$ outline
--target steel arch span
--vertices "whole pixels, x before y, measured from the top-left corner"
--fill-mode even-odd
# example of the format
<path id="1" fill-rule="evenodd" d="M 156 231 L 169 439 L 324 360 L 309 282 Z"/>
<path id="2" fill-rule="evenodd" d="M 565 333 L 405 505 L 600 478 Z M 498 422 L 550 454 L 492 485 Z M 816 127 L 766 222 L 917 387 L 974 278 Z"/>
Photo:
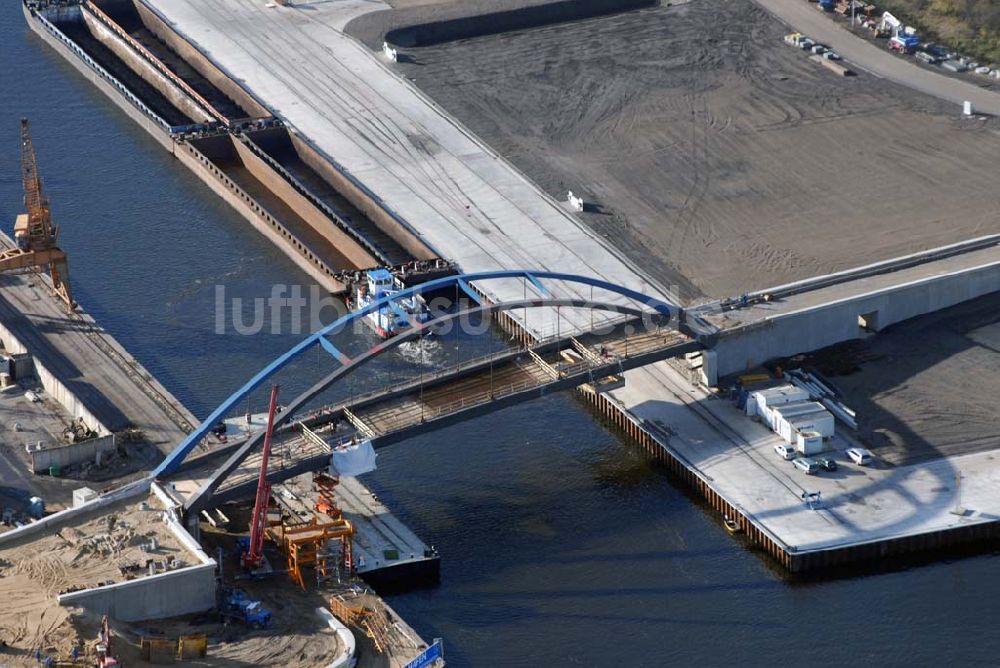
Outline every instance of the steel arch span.
<path id="1" fill-rule="evenodd" d="M 248 395 L 289 364 L 319 345 L 342 365 L 333 375 L 337 377 L 406 340 L 424 333 L 445 319 L 453 319 L 453 314 L 414 326 L 395 338 L 404 337 L 395 343 L 391 340 L 381 342 L 356 360 L 352 360 L 337 349 L 327 337 L 342 332 L 360 319 L 385 307 L 392 308 L 396 301 L 420 294 L 448 288 L 459 288 L 477 302 L 484 300 L 470 285 L 475 282 L 503 279 L 522 279 L 530 282 L 541 295 L 550 294 L 540 281 L 553 280 L 600 289 L 643 304 L 647 309 L 587 300 L 541 298 L 503 304 L 492 304 L 472 311 L 496 311 L 525 308 L 568 306 L 618 312 L 640 316 L 655 314 L 668 321 L 683 321 L 683 311 L 677 306 L 652 296 L 596 278 L 556 272 L 514 271 L 507 270 L 448 276 L 423 283 L 382 298 L 360 309 L 352 311 L 308 336 L 262 369 L 225 400 L 190 434 L 176 447 L 152 473 L 153 478 L 175 473 L 190 453 L 219 421 L 229 414 Z M 285 410 L 277 417 L 280 422 L 286 421 L 295 411 Z"/>
<path id="2" fill-rule="evenodd" d="M 642 318 L 650 315 L 648 311 L 624 305 L 573 299 L 535 299 L 495 304 L 481 305 L 441 316 L 422 328 L 413 328 L 375 346 L 336 369 L 295 398 L 275 416 L 274 425 L 280 428 L 292 421 L 307 404 L 332 386 L 380 356 L 410 340 L 420 337 L 430 327 L 467 317 L 525 308 L 549 308 L 572 307 L 614 312 Z M 654 352 L 646 351 L 636 356 L 623 359 L 611 357 L 603 365 L 589 366 L 572 375 L 553 380 L 551 384 L 532 388 L 542 393 L 556 385 L 563 389 L 585 382 L 594 382 L 608 373 L 617 373 L 661 359 L 660 354 L 668 349 L 672 354 L 690 351 L 701 346 L 695 339 L 683 336 L 681 341 L 673 344 L 667 349 Z M 190 514 L 202 511 L 226 479 L 238 469 L 245 459 L 258 450 L 265 433 L 259 430 L 242 444 L 206 478 L 204 483 L 185 502 L 185 510 Z M 372 395 L 411 390 L 412 381 L 375 391 Z M 529 349 L 534 350 L 555 346 L 560 347 L 569 337 L 548 341 Z M 511 350 L 496 357 L 501 364 L 513 357 L 523 354 L 524 350 Z M 652 322 L 646 323 L 662 331 L 665 319 L 654 312 Z M 511 396 L 497 398 L 496 404 L 500 409 L 510 404 Z M 426 422 L 421 418 L 422 427 L 444 426 L 437 422 Z M 358 399 L 370 400 L 373 396 L 353 398 L 351 409 Z M 430 378 L 431 386 L 436 385 L 440 379 Z"/>

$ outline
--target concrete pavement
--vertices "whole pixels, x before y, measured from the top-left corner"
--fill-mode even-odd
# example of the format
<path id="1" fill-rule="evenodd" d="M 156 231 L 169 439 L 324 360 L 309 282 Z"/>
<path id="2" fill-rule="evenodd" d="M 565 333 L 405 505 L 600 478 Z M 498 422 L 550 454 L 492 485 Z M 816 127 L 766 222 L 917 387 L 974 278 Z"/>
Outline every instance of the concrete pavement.
<path id="1" fill-rule="evenodd" d="M 782 440 L 765 427 L 742 414 L 733 404 L 695 388 L 665 361 L 626 373 L 627 385 L 611 395 L 632 414 L 660 427 L 659 431 L 670 436 L 660 439 L 719 493 L 780 544 L 793 552 L 828 549 L 905 535 L 936 531 L 970 524 L 996 521 L 1000 516 L 1000 500 L 993 492 L 1000 477 L 995 451 L 939 459 L 922 464 L 894 467 L 878 463 L 866 468 L 849 463 L 842 450 L 855 444 L 839 435 L 832 442 L 840 469 L 809 476 L 778 456 L 772 448 Z M 822 507 L 812 511 L 801 499 L 802 492 L 821 492 Z M 966 511 L 955 515 L 956 507 Z"/>
<path id="2" fill-rule="evenodd" d="M 305 8 L 285 7 L 266 8 L 253 0 L 223 0 L 208 4 L 191 0 L 151 0 L 147 2 L 179 32 L 199 47 L 283 119 L 373 192 L 384 205 L 409 223 L 440 256 L 456 261 L 465 272 L 523 268 L 590 275 L 658 297 L 666 297 L 666 289 L 655 285 L 618 252 L 574 218 L 564 206 L 555 201 L 357 41 L 336 29 L 346 15 L 355 15 L 357 5 L 317 4 Z M 481 286 L 499 302 L 525 297 L 525 287 L 520 280 Z M 544 334 L 556 331 L 555 312 L 537 309 L 528 313 L 528 328 Z M 562 284 L 558 289 L 561 295 L 590 300 L 591 290 Z M 590 329 L 590 314 L 578 315 L 580 330 Z M 562 313 L 563 332 L 576 315 Z"/>

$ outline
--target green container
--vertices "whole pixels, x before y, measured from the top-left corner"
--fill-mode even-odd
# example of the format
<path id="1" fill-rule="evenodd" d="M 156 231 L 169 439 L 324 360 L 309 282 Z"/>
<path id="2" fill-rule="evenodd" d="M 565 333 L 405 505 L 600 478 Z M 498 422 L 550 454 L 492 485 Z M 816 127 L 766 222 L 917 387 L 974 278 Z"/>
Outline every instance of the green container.
<path id="1" fill-rule="evenodd" d="M 59 465 L 54 464 L 49 467 L 48 471 L 50 476 L 55 477 L 60 476 L 60 469 Z"/>

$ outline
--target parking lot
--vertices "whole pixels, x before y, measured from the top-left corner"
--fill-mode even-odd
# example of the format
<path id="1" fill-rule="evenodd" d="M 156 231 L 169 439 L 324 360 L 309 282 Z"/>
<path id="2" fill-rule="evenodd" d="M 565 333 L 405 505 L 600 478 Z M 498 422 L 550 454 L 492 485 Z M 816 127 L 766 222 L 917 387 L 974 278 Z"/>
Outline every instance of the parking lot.
<path id="1" fill-rule="evenodd" d="M 895 465 L 877 457 L 866 467 L 850 462 L 844 451 L 857 446 L 840 428 L 824 453 L 837 461 L 837 470 L 808 475 L 776 452 L 774 447 L 783 442 L 779 436 L 749 418 L 730 401 L 700 390 L 687 390 L 683 377 L 665 362 L 627 373 L 627 385 L 612 394 L 637 416 L 658 427 L 664 441 L 683 460 L 699 472 L 710 486 L 777 540 L 797 552 L 856 544 L 903 534 L 929 532 L 977 522 L 992 521 L 1000 512 L 1000 498 L 993 492 L 1000 465 L 991 452 L 939 458 L 911 465 Z M 675 387 L 673 399 L 648 401 L 653 386 Z"/>

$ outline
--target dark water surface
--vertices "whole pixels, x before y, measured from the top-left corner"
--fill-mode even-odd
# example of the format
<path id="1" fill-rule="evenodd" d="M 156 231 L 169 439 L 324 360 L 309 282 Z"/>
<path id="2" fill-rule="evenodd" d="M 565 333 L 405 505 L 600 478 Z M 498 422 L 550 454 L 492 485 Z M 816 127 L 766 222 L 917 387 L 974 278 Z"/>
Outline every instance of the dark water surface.
<path id="1" fill-rule="evenodd" d="M 381 453 L 378 473 L 369 481 L 393 509 L 442 554 L 442 585 L 436 589 L 391 597 L 390 602 L 424 637 L 445 637 L 450 666 L 870 665 L 997 664 L 1000 643 L 991 621 L 1000 604 L 998 564 L 990 555 L 893 572 L 811 584 L 790 584 L 757 555 L 742 548 L 706 513 L 659 472 L 597 424 L 571 397 L 560 394 L 392 447 Z M 76 298 L 182 401 L 200 417 L 270 359 L 298 340 L 292 335 L 215 335 L 215 285 L 224 285 L 230 296 L 266 297 L 274 283 L 308 284 L 306 276 L 26 28 L 17 1 L 0 4 L 0 224 L 9 231 L 22 202 L 18 158 L 18 118 L 30 117 L 41 171 L 69 260 Z M 282 380 L 294 388 L 326 368 L 320 355 Z M 389 360 L 361 384 L 377 384 L 406 361 Z M 446 341 L 429 354 L 453 359 L 456 341 Z"/>

